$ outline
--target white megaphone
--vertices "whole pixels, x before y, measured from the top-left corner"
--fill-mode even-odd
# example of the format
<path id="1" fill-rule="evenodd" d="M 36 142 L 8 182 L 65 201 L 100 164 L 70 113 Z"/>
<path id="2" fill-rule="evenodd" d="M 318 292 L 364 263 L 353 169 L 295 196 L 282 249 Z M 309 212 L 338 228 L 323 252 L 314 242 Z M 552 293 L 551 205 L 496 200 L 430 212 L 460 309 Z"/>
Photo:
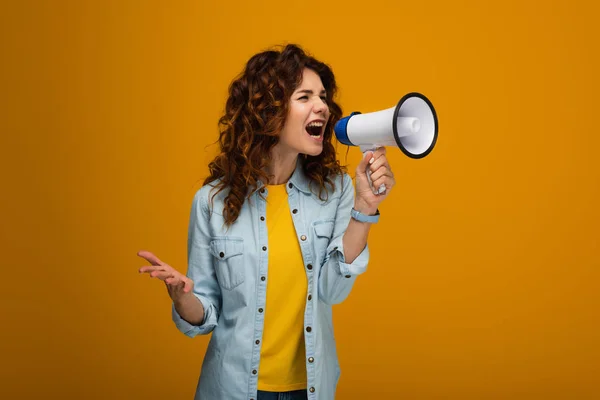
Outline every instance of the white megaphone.
<path id="1" fill-rule="evenodd" d="M 338 121 L 334 128 L 337 140 L 342 143 L 351 146 L 359 146 L 363 156 L 369 151 L 375 151 L 378 147 L 391 146 L 396 146 L 407 156 L 414 159 L 421 159 L 430 153 L 436 144 L 438 133 L 438 122 L 435 110 L 430 101 L 422 94 L 413 92 L 403 96 L 395 107 L 380 111 L 369 113 L 354 112 Z M 385 184 L 378 189 L 372 189 L 376 195 L 385 192 Z M 372 187 L 370 177 L 370 170 L 367 174 Z"/>

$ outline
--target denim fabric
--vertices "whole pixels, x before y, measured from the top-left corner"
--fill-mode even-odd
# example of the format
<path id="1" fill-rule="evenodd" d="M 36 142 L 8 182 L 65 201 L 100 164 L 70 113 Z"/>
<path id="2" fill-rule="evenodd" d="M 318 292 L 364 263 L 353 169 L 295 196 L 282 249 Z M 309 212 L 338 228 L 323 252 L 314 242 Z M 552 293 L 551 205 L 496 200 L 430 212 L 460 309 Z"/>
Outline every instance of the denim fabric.
<path id="1" fill-rule="evenodd" d="M 264 316 L 259 310 L 265 307 L 269 255 L 266 220 L 266 203 L 264 197 L 268 198 L 268 191 L 259 182 L 259 189 L 243 205 L 238 220 L 226 230 L 222 213 L 225 192 L 221 192 L 211 200 L 211 187 L 207 185 L 201 188 L 193 198 L 188 237 L 188 275 L 194 282 L 194 293 L 204 306 L 204 320 L 200 326 L 191 325 L 180 317 L 173 306 L 172 317 L 178 329 L 189 337 L 212 333 L 204 359 L 196 393 L 195 400 L 256 400 Z M 300 246 L 307 278 L 308 288 L 304 317 L 307 382 L 307 395 L 310 400 L 333 400 L 340 373 L 332 323 L 332 305 L 342 302 L 349 294 L 357 276 L 366 270 L 369 257 L 368 245 L 351 264 L 345 262 L 342 238 L 349 222 L 355 194 L 351 178 L 346 174 L 335 179 L 336 188 L 323 200 L 311 190 L 310 183 L 303 171 L 299 160 L 296 169 L 286 186 L 290 210 Z"/>

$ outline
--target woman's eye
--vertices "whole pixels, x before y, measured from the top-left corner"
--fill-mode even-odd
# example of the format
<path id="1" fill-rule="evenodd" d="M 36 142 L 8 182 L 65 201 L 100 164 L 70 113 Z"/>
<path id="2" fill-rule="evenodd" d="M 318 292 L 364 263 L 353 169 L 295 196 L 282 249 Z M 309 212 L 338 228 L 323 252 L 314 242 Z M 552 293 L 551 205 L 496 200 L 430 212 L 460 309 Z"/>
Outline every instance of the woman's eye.
<path id="1" fill-rule="evenodd" d="M 298 99 L 300 100 L 307 100 L 308 98 L 308 96 L 303 96 Z"/>
<path id="2" fill-rule="evenodd" d="M 327 98 L 325 97 L 321 97 L 321 100 L 326 103 L 327 102 Z"/>

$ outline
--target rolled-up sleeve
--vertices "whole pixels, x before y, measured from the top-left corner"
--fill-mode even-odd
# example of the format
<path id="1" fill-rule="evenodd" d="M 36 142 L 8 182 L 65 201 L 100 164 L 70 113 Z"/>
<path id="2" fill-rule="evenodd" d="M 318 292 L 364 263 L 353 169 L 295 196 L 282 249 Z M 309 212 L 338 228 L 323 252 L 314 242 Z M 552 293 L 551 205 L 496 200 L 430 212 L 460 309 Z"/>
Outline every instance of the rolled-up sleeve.
<path id="1" fill-rule="evenodd" d="M 337 304 L 343 301 L 349 294 L 354 284 L 356 277 L 366 271 L 369 259 L 369 249 L 367 244 L 352 263 L 347 263 L 344 256 L 343 237 L 351 218 L 351 212 L 354 202 L 354 187 L 351 179 L 348 174 L 344 174 L 342 188 L 342 192 L 337 210 L 332 238 L 327 248 L 327 255 L 320 269 L 319 282 L 319 295 L 321 300 L 328 304 Z"/>
<path id="2" fill-rule="evenodd" d="M 175 309 L 172 305 L 172 319 L 178 329 L 189 337 L 210 333 L 217 325 L 221 300 L 221 293 L 214 270 L 212 256 L 209 249 L 210 244 L 208 196 L 210 187 L 206 185 L 196 193 L 193 200 L 188 231 L 188 264 L 187 275 L 194 283 L 193 293 L 202 303 L 204 310 L 204 319 L 200 325 L 193 325 L 182 319 Z"/>

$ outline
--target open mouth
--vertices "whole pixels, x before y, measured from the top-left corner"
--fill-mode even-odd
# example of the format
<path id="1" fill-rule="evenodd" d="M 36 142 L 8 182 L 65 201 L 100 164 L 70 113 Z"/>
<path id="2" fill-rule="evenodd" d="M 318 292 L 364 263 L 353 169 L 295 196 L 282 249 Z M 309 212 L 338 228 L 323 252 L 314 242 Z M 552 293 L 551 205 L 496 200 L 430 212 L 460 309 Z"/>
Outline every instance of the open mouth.
<path id="1" fill-rule="evenodd" d="M 318 138 L 322 136 L 324 126 L 324 122 L 319 121 L 315 121 L 310 123 L 306 126 L 306 130 L 309 135 L 314 138 Z"/>

